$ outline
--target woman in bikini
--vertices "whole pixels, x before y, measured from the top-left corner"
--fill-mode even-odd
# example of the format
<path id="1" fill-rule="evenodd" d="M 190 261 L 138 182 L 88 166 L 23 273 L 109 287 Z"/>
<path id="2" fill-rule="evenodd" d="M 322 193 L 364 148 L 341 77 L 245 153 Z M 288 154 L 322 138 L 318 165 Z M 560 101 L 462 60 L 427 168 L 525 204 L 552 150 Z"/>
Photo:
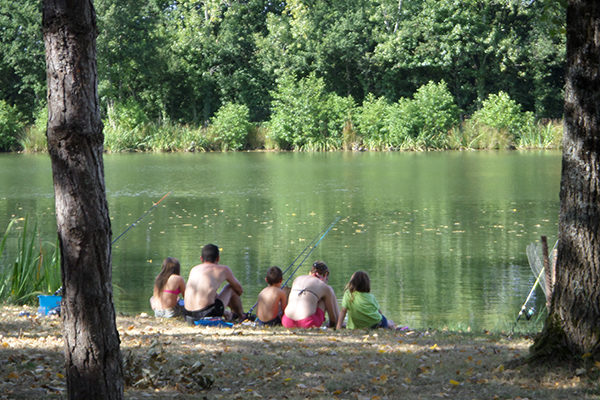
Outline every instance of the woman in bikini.
<path id="1" fill-rule="evenodd" d="M 175 258 L 171 257 L 167 257 L 163 262 L 161 271 L 155 280 L 153 295 L 150 299 L 150 303 L 156 317 L 170 318 L 182 315 L 183 306 L 179 302 L 179 294 L 183 298 L 186 284 L 184 280 L 180 275 L 180 262 Z"/>
<path id="2" fill-rule="evenodd" d="M 299 327 L 304 328 L 320 327 L 325 320 L 325 310 L 329 318 L 329 326 L 335 328 L 338 320 L 339 310 L 336 297 L 332 288 L 327 284 L 329 272 L 326 264 L 321 261 L 317 261 L 313 265 L 310 273 L 296 278 L 293 283 L 289 295 L 288 304 L 282 317 L 282 325 L 287 328 Z"/>

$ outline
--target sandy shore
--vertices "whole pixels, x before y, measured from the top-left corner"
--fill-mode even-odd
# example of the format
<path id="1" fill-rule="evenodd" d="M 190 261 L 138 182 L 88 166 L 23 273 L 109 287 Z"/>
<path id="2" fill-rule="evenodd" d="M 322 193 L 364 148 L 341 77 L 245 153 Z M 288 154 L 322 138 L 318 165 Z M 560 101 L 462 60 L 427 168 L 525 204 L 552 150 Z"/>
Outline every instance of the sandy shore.
<path id="1" fill-rule="evenodd" d="M 542 369 L 523 366 L 514 369 L 506 368 L 509 362 L 527 355 L 532 339 L 526 336 L 510 337 L 486 333 L 467 333 L 376 330 L 378 331 L 290 330 L 283 328 L 262 329 L 248 324 L 231 328 L 191 327 L 178 320 L 162 320 L 142 315 L 117 317 L 125 368 L 126 383 L 125 396 L 131 399 L 196 399 L 200 398 L 215 399 L 417 399 L 449 398 L 454 399 L 600 399 L 599 381 L 600 363 L 575 371 Z M 61 319 L 57 317 L 38 317 L 33 307 L 4 306 L 0 310 L 0 399 L 65 398 L 66 394 Z"/>

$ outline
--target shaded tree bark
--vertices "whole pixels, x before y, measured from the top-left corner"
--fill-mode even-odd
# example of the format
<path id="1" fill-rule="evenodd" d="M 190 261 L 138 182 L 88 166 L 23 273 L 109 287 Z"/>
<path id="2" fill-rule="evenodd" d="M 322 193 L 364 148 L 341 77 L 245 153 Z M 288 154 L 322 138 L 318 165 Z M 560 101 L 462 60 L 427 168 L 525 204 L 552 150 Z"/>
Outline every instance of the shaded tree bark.
<path id="1" fill-rule="evenodd" d="M 597 359 L 600 355 L 600 134 L 599 130 L 600 108 L 600 3 L 596 0 L 570 0 L 567 9 L 567 75 L 565 93 L 565 130 L 563 142 L 562 173 L 560 195 L 559 239 L 555 282 L 548 316 L 543 330 L 536 340 L 532 349 L 532 358 L 546 361 L 569 360 L 577 362 L 582 360 L 582 355 L 588 353 Z"/>
<path id="2" fill-rule="evenodd" d="M 119 336 L 116 327 L 114 306 L 112 301 L 111 240 L 111 229 L 105 191 L 103 160 L 103 137 L 97 88 L 96 51 L 96 19 L 92 0 L 43 0 L 43 30 L 46 54 L 48 109 L 47 139 L 52 165 L 58 233 L 62 260 L 61 271 L 64 291 L 62 306 L 65 361 L 68 395 L 72 399 L 119 399 L 123 397 L 123 386 Z"/>

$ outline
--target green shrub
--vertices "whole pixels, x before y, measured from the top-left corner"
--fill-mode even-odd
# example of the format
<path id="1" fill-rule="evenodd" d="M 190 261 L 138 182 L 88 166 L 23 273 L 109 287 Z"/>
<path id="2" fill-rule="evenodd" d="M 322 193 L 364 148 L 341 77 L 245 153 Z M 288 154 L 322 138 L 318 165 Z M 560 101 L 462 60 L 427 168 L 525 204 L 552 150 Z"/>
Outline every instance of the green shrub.
<path id="1" fill-rule="evenodd" d="M 116 103 L 108 107 L 107 112 L 107 116 L 104 122 L 104 131 L 105 139 L 104 143 L 105 149 L 115 152 L 122 151 L 129 151 L 148 150 L 148 142 L 150 138 L 149 127 L 149 120 L 143 110 L 142 106 L 133 99 L 130 99 L 122 103 Z"/>
<path id="2" fill-rule="evenodd" d="M 447 136 L 450 129 L 459 122 L 459 110 L 452 95 L 448 89 L 446 84 L 443 80 L 436 84 L 432 82 L 420 87 L 414 95 L 412 104 L 410 108 L 413 133 L 413 138 L 415 132 L 418 142 L 427 148 L 435 148 L 440 149 L 445 147 L 447 142 Z"/>
<path id="3" fill-rule="evenodd" d="M 220 107 L 213 118 L 211 118 L 209 129 L 211 138 L 213 137 L 218 148 L 223 151 L 232 150 L 243 150 L 247 145 L 248 135 L 252 125 L 249 121 L 249 108 L 244 104 L 237 104 L 229 102 Z"/>
<path id="4" fill-rule="evenodd" d="M 389 145 L 389 123 L 392 122 L 389 118 L 390 113 L 397 112 L 394 105 L 389 104 L 383 97 L 377 98 L 370 92 L 365 98 L 361 107 L 358 108 L 355 114 L 354 119 L 356 126 L 356 130 L 363 143 L 370 149 L 377 149 Z"/>
<path id="5" fill-rule="evenodd" d="M 354 106 L 354 100 L 350 97 L 342 97 L 326 92 L 324 80 L 312 74 L 298 81 L 292 76 L 287 75 L 278 80 L 278 87 L 272 94 L 273 98 L 271 119 L 268 124 L 269 138 L 278 148 L 286 150 L 328 150 L 342 148 L 342 132 L 346 123 L 351 117 Z"/>
<path id="6" fill-rule="evenodd" d="M 46 106 L 40 108 L 36 114 L 34 123 L 26 129 L 21 141 L 21 146 L 25 152 L 44 152 L 48 149 L 46 133 L 47 128 L 48 110 Z"/>
<path id="7" fill-rule="evenodd" d="M 532 113 L 528 112 L 522 112 L 520 105 L 510 98 L 508 94 L 502 91 L 497 94 L 490 94 L 487 99 L 483 101 L 482 108 L 476 111 L 471 118 L 471 122 L 476 126 L 486 126 L 504 133 L 508 137 L 511 142 L 511 146 L 518 144 L 520 137 L 530 129 L 534 128 L 534 118 Z"/>
<path id="8" fill-rule="evenodd" d="M 17 150 L 19 146 L 19 138 L 22 134 L 25 126 L 22 115 L 18 111 L 16 106 L 10 106 L 5 100 L 0 100 L 0 151 L 10 151 Z"/>
<path id="9" fill-rule="evenodd" d="M 445 82 L 442 81 L 438 83 L 430 82 L 420 87 L 411 100 L 402 98 L 392 106 L 386 116 L 386 124 L 388 131 L 387 145 L 397 149 L 440 149 L 448 147 L 448 133 L 459 121 L 459 110 L 455 103 L 452 95 L 449 91 Z"/>
<path id="10" fill-rule="evenodd" d="M 344 144 L 344 130 L 347 130 L 349 123 L 351 125 L 356 106 L 354 99 L 350 96 L 343 97 L 333 93 L 328 93 L 326 97 L 325 102 L 322 106 L 322 110 L 321 117 L 325 124 L 323 131 L 323 137 L 318 139 L 317 142 L 319 145 L 317 149 L 321 151 L 334 150 L 338 150 L 342 148 Z"/>
<path id="11" fill-rule="evenodd" d="M 387 128 L 387 136 L 383 145 L 384 146 L 400 150 L 401 149 L 407 149 L 411 147 L 412 140 L 417 134 L 414 124 L 414 109 L 412 100 L 404 98 L 400 98 L 398 101 L 390 106 L 388 113 L 385 114 L 385 124 Z"/>

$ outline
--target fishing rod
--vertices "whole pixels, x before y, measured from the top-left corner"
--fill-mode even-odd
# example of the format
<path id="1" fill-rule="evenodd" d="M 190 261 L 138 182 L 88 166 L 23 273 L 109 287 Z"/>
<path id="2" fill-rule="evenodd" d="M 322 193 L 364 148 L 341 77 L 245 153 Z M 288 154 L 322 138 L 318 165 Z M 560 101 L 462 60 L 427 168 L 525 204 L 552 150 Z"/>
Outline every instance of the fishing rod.
<path id="1" fill-rule="evenodd" d="M 119 239 L 128 231 L 131 229 L 148 214 L 169 195 L 173 192 L 170 191 L 164 195 L 159 201 L 155 203 L 141 216 L 133 223 L 128 226 L 120 235 L 111 242 L 111 246 Z M 63 286 L 62 286 L 53 294 L 56 295 L 61 295 L 63 290 Z"/>
<path id="2" fill-rule="evenodd" d="M 282 286 L 282 288 L 286 286 L 289 281 L 294 275 L 299 268 L 315 249 L 333 227 L 340 219 L 342 217 L 338 216 L 329 226 L 325 232 L 324 232 L 320 238 L 314 245 L 311 249 L 305 256 L 292 273 L 284 283 Z"/>
<path id="3" fill-rule="evenodd" d="M 544 273 L 544 269 L 543 267 L 540 271 L 536 280 L 528 295 L 519 312 L 515 322 L 512 329 L 513 333 L 517 323 L 522 315 L 525 314 L 526 310 L 526 305 L 529 301 L 535 289 L 539 283 L 542 275 Z M 529 319 L 530 315 L 529 317 L 526 319 Z"/>
<path id="4" fill-rule="evenodd" d="M 316 236 L 315 237 L 302 251 L 282 273 L 284 276 L 287 272 L 306 251 L 309 248 L 320 238 L 327 229 L 327 227 L 326 227 Z"/>
<path id="5" fill-rule="evenodd" d="M 341 217 L 338 216 L 328 227 L 320 232 L 302 251 L 283 272 L 282 275 L 284 275 L 306 251 L 306 250 L 312 246 L 312 248 L 310 251 L 303 259 L 283 285 L 281 286 L 282 288 L 286 286 L 288 282 L 302 264 L 306 259 L 314 250 L 320 242 L 327 234 L 339 220 Z M 249 310 L 246 314 L 251 314 L 255 307 L 257 306 L 258 302 L 256 302 Z"/>
<path id="6" fill-rule="evenodd" d="M 169 191 L 157 202 L 152 205 L 149 209 L 134 222 L 127 227 L 122 233 L 111 242 L 111 247 L 116 242 L 123 236 L 139 222 L 147 215 L 157 206 L 168 196 L 173 192 Z"/>

